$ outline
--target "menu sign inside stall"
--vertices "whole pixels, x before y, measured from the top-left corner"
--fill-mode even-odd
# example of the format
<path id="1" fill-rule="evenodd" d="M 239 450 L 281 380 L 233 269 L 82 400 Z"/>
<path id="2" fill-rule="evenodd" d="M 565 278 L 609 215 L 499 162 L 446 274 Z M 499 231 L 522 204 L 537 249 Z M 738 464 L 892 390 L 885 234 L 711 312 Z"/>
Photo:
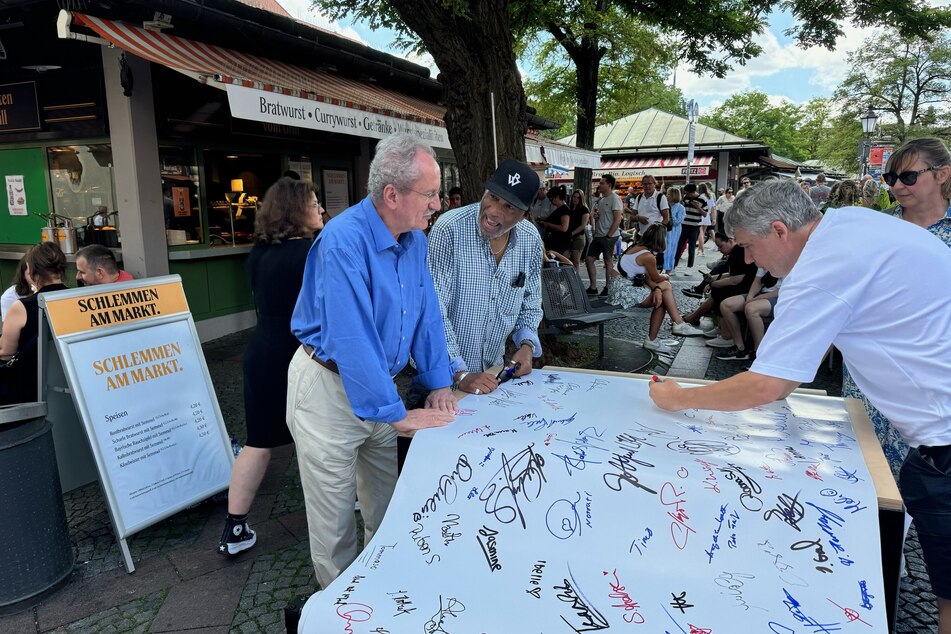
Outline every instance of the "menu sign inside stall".
<path id="1" fill-rule="evenodd" d="M 229 441 L 179 277 L 170 276 L 109 285 L 81 288 L 41 296 L 70 385 L 75 404 L 88 435 L 120 540 L 227 487 L 233 458 Z"/>
<path id="2" fill-rule="evenodd" d="M 15 132 L 37 130 L 41 129 L 35 82 L 20 82 L 0 85 L 0 132 Z"/>

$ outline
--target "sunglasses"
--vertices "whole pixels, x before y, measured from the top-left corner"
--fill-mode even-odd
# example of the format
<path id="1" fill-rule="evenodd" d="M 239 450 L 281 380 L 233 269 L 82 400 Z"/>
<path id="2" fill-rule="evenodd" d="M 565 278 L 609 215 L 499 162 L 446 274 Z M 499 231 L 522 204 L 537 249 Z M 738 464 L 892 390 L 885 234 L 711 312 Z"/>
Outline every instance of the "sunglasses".
<path id="1" fill-rule="evenodd" d="M 945 165 L 936 165 L 916 171 L 906 171 L 899 174 L 888 172 L 881 175 L 883 179 L 889 187 L 894 186 L 899 179 L 904 185 L 909 186 L 915 185 L 918 179 L 919 175 L 942 168 Z"/>

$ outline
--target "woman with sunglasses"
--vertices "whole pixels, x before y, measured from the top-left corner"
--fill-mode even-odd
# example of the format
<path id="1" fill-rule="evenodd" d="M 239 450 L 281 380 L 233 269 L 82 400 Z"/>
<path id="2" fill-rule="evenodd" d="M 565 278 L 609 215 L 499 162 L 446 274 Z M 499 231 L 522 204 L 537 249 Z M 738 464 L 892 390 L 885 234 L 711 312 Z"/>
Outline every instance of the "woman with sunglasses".
<path id="1" fill-rule="evenodd" d="M 899 203 L 884 211 L 926 229 L 951 247 L 951 154 L 942 140 L 935 138 L 921 138 L 909 141 L 892 154 L 886 165 L 886 172 L 882 177 Z M 862 398 L 893 472 L 897 476 L 908 448 L 885 416 L 870 404 L 858 388 L 848 372 L 844 367 L 842 397 Z"/>

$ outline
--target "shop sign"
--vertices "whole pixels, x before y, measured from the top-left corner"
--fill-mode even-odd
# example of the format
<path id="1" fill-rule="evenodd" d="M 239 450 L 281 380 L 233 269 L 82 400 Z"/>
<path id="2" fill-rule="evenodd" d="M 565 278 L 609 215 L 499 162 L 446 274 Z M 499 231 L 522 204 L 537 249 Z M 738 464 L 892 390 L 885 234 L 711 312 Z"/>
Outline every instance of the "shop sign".
<path id="1" fill-rule="evenodd" d="M 634 168 L 593 170 L 592 175 L 592 181 L 597 182 L 603 174 L 610 174 L 619 180 L 640 179 L 646 175 L 650 175 L 660 178 L 666 178 L 686 176 L 686 167 L 652 167 L 650 168 Z M 712 176 L 710 166 L 691 166 L 690 171 L 691 176 Z M 573 180 L 575 171 L 571 170 L 563 174 L 555 174 L 554 179 L 559 181 L 566 180 Z"/>
<path id="2" fill-rule="evenodd" d="M 0 85 L 0 132 L 41 130 L 35 82 L 20 82 Z"/>
<path id="3" fill-rule="evenodd" d="M 226 85 L 232 117 L 268 123 L 369 138 L 383 139 L 396 134 L 407 133 L 414 135 L 423 143 L 434 147 L 451 148 L 446 128 L 341 106 L 233 85 Z"/>

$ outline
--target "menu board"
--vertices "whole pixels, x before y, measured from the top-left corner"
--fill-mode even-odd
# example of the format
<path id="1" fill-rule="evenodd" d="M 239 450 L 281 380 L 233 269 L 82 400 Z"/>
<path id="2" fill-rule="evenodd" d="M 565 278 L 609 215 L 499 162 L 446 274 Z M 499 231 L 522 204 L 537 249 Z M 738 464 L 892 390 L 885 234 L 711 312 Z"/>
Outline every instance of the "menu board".
<path id="1" fill-rule="evenodd" d="M 635 631 L 672 634 L 797 633 L 887 631 L 878 534 L 876 493 L 841 399 L 793 394 L 785 401 L 740 412 L 685 411 L 673 414 L 659 410 L 649 400 L 647 382 L 632 378 L 538 370 L 487 395 L 465 397 L 455 424 L 417 433 L 384 521 L 359 558 L 329 587 L 307 600 L 299 632 L 384 632 L 465 633 Z"/>
<path id="2" fill-rule="evenodd" d="M 91 445 L 117 534 L 121 539 L 227 487 L 233 460 L 229 441 L 193 323 L 178 276 L 171 276 L 43 294 L 40 302 L 47 313 L 73 398 Z"/>

